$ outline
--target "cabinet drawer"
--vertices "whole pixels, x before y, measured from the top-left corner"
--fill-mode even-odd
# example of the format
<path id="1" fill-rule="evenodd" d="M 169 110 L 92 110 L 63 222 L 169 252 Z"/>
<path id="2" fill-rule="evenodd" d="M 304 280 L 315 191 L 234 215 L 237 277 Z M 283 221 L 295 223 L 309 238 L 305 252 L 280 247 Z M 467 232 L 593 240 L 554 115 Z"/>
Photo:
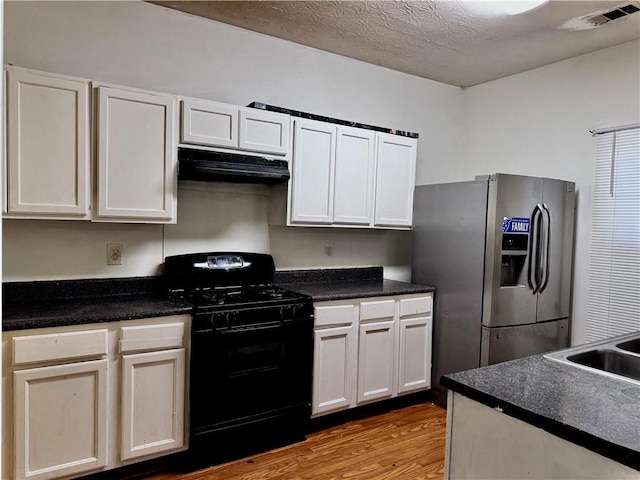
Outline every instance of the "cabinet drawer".
<path id="1" fill-rule="evenodd" d="M 357 307 L 354 305 L 338 305 L 332 306 L 315 307 L 315 326 L 346 325 L 351 325 L 357 321 Z"/>
<path id="2" fill-rule="evenodd" d="M 384 300 L 380 301 L 364 302 L 361 304 L 360 319 L 364 320 L 380 318 L 386 318 L 393 317 L 395 313 L 395 300 Z"/>
<path id="3" fill-rule="evenodd" d="M 431 314 L 432 310 L 432 296 L 427 296 L 423 297 L 414 298 L 406 299 L 400 299 L 400 316 L 419 314 L 423 313 L 427 314 Z"/>
<path id="4" fill-rule="evenodd" d="M 135 351 L 158 349 L 165 349 L 182 347 L 184 336 L 184 323 L 168 323 L 162 324 L 126 327 L 121 327 L 121 337 L 119 345 L 119 349 L 121 353 Z"/>
<path id="5" fill-rule="evenodd" d="M 107 328 L 98 330 L 82 331 L 15 337 L 13 339 L 13 364 L 18 365 L 46 361 L 54 361 L 64 359 L 71 359 L 83 357 L 93 357 L 107 354 L 108 344 Z"/>

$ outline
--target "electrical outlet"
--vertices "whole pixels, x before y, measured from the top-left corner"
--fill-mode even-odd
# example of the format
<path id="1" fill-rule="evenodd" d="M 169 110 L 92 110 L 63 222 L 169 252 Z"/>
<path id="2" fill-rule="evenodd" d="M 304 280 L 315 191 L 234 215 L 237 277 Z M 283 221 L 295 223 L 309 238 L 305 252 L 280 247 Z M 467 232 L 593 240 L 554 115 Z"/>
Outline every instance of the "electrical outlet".
<path id="1" fill-rule="evenodd" d="M 107 265 L 122 265 L 123 244 L 107 244 Z"/>
<path id="2" fill-rule="evenodd" d="M 325 242 L 324 246 L 325 250 L 325 255 L 327 256 L 331 256 L 333 255 L 334 247 L 334 243 L 332 242 Z"/>

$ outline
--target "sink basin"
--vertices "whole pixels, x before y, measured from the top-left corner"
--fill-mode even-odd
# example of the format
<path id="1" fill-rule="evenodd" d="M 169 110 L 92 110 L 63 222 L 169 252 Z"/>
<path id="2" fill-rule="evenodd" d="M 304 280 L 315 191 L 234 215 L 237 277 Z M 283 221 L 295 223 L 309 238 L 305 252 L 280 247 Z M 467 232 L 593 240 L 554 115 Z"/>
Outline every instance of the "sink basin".
<path id="1" fill-rule="evenodd" d="M 640 338 L 636 339 L 617 344 L 616 347 L 623 350 L 635 353 L 640 354 Z"/>
<path id="2" fill-rule="evenodd" d="M 585 369 L 602 375 L 640 385 L 640 331 L 630 334 L 546 354 L 543 357 L 579 368 Z"/>
<path id="3" fill-rule="evenodd" d="M 605 350 L 600 349 L 596 350 L 592 350 L 568 356 L 566 360 L 582 365 L 607 372 L 635 379 L 640 381 L 640 356 L 630 355 L 612 350 Z"/>

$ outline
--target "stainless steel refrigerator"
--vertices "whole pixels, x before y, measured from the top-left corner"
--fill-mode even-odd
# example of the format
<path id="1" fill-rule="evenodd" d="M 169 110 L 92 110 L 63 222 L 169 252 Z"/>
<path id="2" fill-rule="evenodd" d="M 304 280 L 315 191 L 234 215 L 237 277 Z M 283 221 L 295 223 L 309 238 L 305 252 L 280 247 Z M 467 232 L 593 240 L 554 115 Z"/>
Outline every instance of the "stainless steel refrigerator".
<path id="1" fill-rule="evenodd" d="M 505 174 L 496 174 L 465 182 L 419 186 L 415 188 L 412 282 L 436 286 L 433 334 L 432 383 L 435 402 L 445 403 L 445 390 L 438 384 L 442 375 L 562 348 L 568 345 L 575 197 L 575 183 L 566 181 Z"/>

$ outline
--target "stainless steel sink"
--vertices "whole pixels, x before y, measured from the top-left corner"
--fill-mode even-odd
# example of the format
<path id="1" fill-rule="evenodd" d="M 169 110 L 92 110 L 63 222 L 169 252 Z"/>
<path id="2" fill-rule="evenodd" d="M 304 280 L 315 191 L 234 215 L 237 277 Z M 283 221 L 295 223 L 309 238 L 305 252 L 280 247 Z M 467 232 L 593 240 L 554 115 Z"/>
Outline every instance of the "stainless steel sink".
<path id="1" fill-rule="evenodd" d="M 599 374 L 640 385 L 640 332 L 634 333 L 612 338 L 546 354 L 543 357 L 579 368 L 585 369 Z"/>
<path id="2" fill-rule="evenodd" d="M 638 339 L 635 339 L 620 343 L 616 344 L 616 347 L 623 350 L 635 353 L 640 354 L 640 338 L 636 338 Z"/>

